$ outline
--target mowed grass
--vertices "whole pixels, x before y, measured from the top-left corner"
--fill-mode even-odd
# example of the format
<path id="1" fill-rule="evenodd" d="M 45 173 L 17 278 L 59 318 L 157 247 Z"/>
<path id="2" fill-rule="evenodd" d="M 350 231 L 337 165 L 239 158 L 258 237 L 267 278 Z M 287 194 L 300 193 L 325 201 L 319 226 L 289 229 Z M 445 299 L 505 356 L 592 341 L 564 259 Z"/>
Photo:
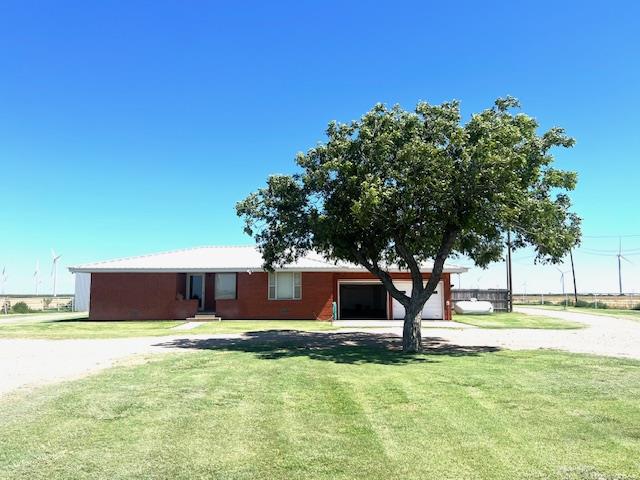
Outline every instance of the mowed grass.
<path id="1" fill-rule="evenodd" d="M 207 322 L 193 330 L 171 330 L 185 321 L 92 321 L 75 319 L 54 321 L 4 323 L 0 324 L 0 338 L 30 338 L 53 339 L 90 338 L 115 338 L 199 334 L 232 333 L 266 330 L 283 330 L 320 331 L 336 329 L 329 322 L 276 320 Z"/>
<path id="2" fill-rule="evenodd" d="M 322 345 L 318 339 L 309 338 L 313 349 L 280 341 L 192 344 L 196 353 L 173 353 L 142 365 L 118 367 L 79 381 L 48 387 L 0 400 L 0 478 L 7 479 L 182 479 L 205 478 L 234 479 L 392 479 L 609 479 L 638 478 L 640 459 L 640 362 L 548 352 L 487 352 L 452 348 L 425 355 L 406 356 L 374 346 Z"/>
<path id="3" fill-rule="evenodd" d="M 163 320 L 125 321 L 89 321 L 83 318 L 29 321 L 24 318 L 15 321 L 0 323 L 0 338 L 72 339 L 145 337 L 150 336 L 157 336 L 236 333 L 271 330 L 326 331 L 337 330 L 330 322 L 283 320 L 230 320 L 218 322 L 205 322 L 196 328 L 188 330 L 173 330 L 185 321 Z M 561 329 L 582 328 L 583 324 L 562 320 L 513 312 L 511 313 L 497 313 L 489 316 L 483 315 L 454 315 L 454 321 L 474 325 L 484 328 L 538 328 Z M 428 321 L 424 326 L 429 327 Z"/>
<path id="4" fill-rule="evenodd" d="M 584 328 L 583 324 L 575 322 L 543 316 L 529 315 L 516 312 L 505 313 L 500 312 L 489 315 L 467 315 L 455 314 L 452 319 L 457 322 L 469 324 L 483 328 L 496 329 L 505 329 L 512 328 L 521 329 L 525 328 L 530 329 L 571 329 Z"/>
<path id="5" fill-rule="evenodd" d="M 567 307 L 566 311 L 595 315 L 616 317 L 617 318 L 629 319 L 633 320 L 640 321 L 640 310 L 620 309 L 606 308 L 608 309 L 599 309 L 580 307 Z M 539 308 L 550 310 L 554 310 L 561 311 L 566 309 L 563 306 L 547 305 L 524 305 L 523 303 L 522 307 Z"/>

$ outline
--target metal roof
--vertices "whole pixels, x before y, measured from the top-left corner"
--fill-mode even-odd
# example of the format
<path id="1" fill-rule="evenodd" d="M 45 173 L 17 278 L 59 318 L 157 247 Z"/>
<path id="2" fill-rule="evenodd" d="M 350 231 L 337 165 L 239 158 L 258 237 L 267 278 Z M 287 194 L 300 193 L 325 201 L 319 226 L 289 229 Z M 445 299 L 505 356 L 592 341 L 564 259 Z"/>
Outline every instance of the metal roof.
<path id="1" fill-rule="evenodd" d="M 263 271 L 263 257 L 254 244 L 247 246 L 203 246 L 145 255 L 122 258 L 78 265 L 69 267 L 71 273 L 82 272 L 206 272 Z M 363 266 L 342 262 L 333 262 L 316 253 L 311 253 L 293 263 L 278 268 L 275 270 L 304 271 L 334 271 L 338 272 L 353 271 L 367 271 Z M 468 268 L 449 264 L 445 264 L 444 272 L 455 273 L 467 272 Z M 426 262 L 421 265 L 421 271 L 429 272 L 432 268 L 432 262 Z M 388 271 L 402 271 L 397 267 L 390 267 Z"/>

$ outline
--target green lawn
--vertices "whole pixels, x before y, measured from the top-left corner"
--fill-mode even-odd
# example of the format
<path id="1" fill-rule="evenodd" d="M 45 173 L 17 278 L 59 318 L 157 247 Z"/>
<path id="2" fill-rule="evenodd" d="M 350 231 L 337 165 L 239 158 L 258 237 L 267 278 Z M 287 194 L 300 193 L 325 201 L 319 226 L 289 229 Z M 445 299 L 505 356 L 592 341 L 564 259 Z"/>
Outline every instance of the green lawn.
<path id="1" fill-rule="evenodd" d="M 352 337 L 350 343 L 336 345 L 314 333 L 301 334 L 298 344 L 281 336 L 256 333 L 257 342 L 202 341 L 189 346 L 200 348 L 194 353 L 174 353 L 152 359 L 149 364 L 122 366 L 82 380 L 45 387 L 31 393 L 14 394 L 0 401 L 0 478 L 7 479 L 190 479 L 194 478 L 259 479 L 313 478 L 318 479 L 606 479 L 637 478 L 640 466 L 640 362 L 549 352 L 477 351 L 455 347 L 417 356 L 404 356 L 375 345 L 364 333 Z"/>
<path id="2" fill-rule="evenodd" d="M 54 339 L 89 338 L 113 338 L 227 333 L 239 333 L 249 331 L 280 330 L 325 331 L 337 330 L 330 322 L 276 320 L 207 322 L 193 330 L 171 330 L 184 322 L 163 320 L 155 321 L 134 321 L 94 322 L 83 319 L 46 320 L 30 321 L 23 315 L 14 322 L 0 323 L 0 338 L 31 338 Z M 479 315 L 454 315 L 455 321 L 487 328 L 541 328 L 558 329 L 581 328 L 581 324 L 558 319 L 514 313 L 500 313 L 489 316 Z"/>
<path id="3" fill-rule="evenodd" d="M 640 310 L 616 309 L 599 309 L 579 307 L 567 307 L 567 311 L 589 314 L 615 317 L 640 321 Z M 523 303 L 522 307 L 541 308 L 551 310 L 564 310 L 564 306 L 546 305 L 524 305 Z"/>
<path id="4" fill-rule="evenodd" d="M 329 322 L 268 320 L 264 321 L 234 321 L 208 322 L 192 330 L 181 331 L 170 329 L 186 322 L 180 321 L 141 321 L 93 322 L 85 320 L 61 320 L 55 321 L 9 323 L 0 324 L 0 338 L 35 338 L 58 339 L 81 338 L 113 338 L 197 334 L 232 333 L 256 330 L 273 330 L 293 329 L 307 331 L 331 330 L 335 328 Z"/>
<path id="5" fill-rule="evenodd" d="M 483 328 L 498 329 L 512 328 L 549 329 L 570 329 L 583 328 L 585 325 L 578 323 L 565 320 L 542 316 L 529 315 L 516 312 L 508 313 L 496 313 L 489 315 L 464 315 L 458 314 L 454 315 L 453 320 L 457 322 L 473 325 Z"/>

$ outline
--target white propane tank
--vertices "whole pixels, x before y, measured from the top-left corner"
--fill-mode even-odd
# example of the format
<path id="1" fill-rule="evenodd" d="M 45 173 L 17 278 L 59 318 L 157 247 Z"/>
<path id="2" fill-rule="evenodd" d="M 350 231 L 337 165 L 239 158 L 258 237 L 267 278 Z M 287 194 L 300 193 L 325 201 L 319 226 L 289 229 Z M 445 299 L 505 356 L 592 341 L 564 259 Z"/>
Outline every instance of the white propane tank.
<path id="1" fill-rule="evenodd" d="M 454 305 L 454 309 L 456 313 L 461 314 L 489 314 L 493 313 L 493 306 L 491 302 L 485 301 L 479 301 L 475 298 L 470 298 L 469 300 L 457 301 Z"/>

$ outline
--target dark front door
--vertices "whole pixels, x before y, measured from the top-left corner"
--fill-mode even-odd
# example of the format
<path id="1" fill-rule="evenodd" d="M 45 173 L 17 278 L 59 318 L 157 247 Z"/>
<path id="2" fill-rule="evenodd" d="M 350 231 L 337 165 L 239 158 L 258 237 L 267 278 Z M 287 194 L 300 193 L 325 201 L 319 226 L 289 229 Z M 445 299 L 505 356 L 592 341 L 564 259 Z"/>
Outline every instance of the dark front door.
<path id="1" fill-rule="evenodd" d="M 340 284 L 340 319 L 387 319 L 387 296 L 385 288 L 380 284 Z"/>
<path id="2" fill-rule="evenodd" d="M 187 274 L 187 299 L 194 299 L 198 300 L 198 310 L 204 310 L 204 297 L 205 293 L 204 274 Z"/>

